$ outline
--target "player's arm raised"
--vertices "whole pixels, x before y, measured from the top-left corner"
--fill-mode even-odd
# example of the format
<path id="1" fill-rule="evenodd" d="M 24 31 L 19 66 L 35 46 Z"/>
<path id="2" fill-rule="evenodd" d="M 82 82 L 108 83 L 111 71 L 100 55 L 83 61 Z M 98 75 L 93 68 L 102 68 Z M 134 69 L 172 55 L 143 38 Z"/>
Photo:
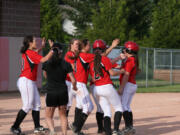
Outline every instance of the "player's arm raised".
<path id="1" fill-rule="evenodd" d="M 46 40 L 47 39 L 43 38 L 42 39 L 41 47 L 35 51 L 38 53 L 41 51 L 42 51 L 43 48 L 45 48 Z"/>
<path id="2" fill-rule="evenodd" d="M 105 56 L 107 56 L 112 50 L 114 48 L 119 44 L 120 40 L 118 39 L 114 39 L 111 46 L 103 53 L 100 55 Z"/>
<path id="3" fill-rule="evenodd" d="M 51 58 L 53 54 L 53 50 L 50 50 L 48 54 L 45 56 L 41 58 L 40 62 L 43 63 L 50 59 Z M 51 49 L 53 45 L 53 41 L 52 40 L 48 40 L 50 47 Z"/>
<path id="4" fill-rule="evenodd" d="M 111 63 L 114 64 L 118 61 L 121 60 L 122 60 L 126 58 L 124 54 L 123 53 L 119 53 L 121 54 L 117 57 L 111 60 Z"/>

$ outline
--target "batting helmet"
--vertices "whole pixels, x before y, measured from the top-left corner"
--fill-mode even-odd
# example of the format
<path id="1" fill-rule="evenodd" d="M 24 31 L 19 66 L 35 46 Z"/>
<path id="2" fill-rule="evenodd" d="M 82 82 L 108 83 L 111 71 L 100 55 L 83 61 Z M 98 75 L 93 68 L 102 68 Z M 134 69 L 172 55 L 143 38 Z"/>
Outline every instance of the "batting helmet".
<path id="1" fill-rule="evenodd" d="M 136 45 L 136 43 L 131 41 L 127 41 L 124 45 L 124 47 L 130 51 L 137 52 L 139 51 L 139 47 L 137 43 Z"/>
<path id="2" fill-rule="evenodd" d="M 93 49 L 99 48 L 102 49 L 106 49 L 106 44 L 103 40 L 99 39 L 97 40 L 95 40 L 93 44 Z"/>

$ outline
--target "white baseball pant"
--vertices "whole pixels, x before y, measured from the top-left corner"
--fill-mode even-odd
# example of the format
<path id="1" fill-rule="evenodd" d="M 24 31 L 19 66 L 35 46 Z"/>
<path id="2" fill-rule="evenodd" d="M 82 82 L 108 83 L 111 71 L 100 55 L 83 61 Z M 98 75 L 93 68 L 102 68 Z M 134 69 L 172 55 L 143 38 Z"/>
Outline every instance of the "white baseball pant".
<path id="1" fill-rule="evenodd" d="M 90 85 L 90 91 L 92 94 L 92 96 L 97 108 L 97 112 L 103 113 L 103 111 L 99 103 L 99 97 L 96 97 L 94 90 L 95 91 L 94 89 L 95 85 L 93 84 L 94 85 Z"/>
<path id="2" fill-rule="evenodd" d="M 70 109 L 71 105 L 72 107 L 73 98 L 75 98 L 76 94 L 71 88 L 72 87 L 72 83 L 71 82 L 66 80 L 66 84 L 68 89 L 68 95 L 69 99 L 68 100 L 67 109 Z"/>
<path id="3" fill-rule="evenodd" d="M 20 77 L 17 82 L 17 86 L 20 92 L 23 104 L 23 105 L 22 109 L 27 113 L 31 110 L 39 111 L 41 106 L 39 93 L 37 87 L 36 82 L 26 78 L 27 77 Z"/>
<path id="4" fill-rule="evenodd" d="M 122 108 L 121 101 L 119 99 L 120 97 L 117 92 L 114 88 L 112 84 L 105 84 L 107 85 L 96 86 L 94 87 L 94 91 L 96 99 L 99 99 L 99 104 L 100 104 L 102 109 L 104 113 L 104 117 L 109 116 L 107 117 L 111 117 L 112 113 L 111 115 L 111 109 L 110 104 L 112 105 L 116 113 L 118 111 L 122 112 Z"/>
<path id="5" fill-rule="evenodd" d="M 127 83 L 125 84 L 127 85 L 125 85 L 123 93 L 121 97 L 122 107 L 123 105 L 123 111 L 127 111 L 131 112 L 130 103 L 131 105 L 132 99 L 133 97 L 136 92 L 137 88 L 137 85 L 129 82 Z"/>
<path id="6" fill-rule="evenodd" d="M 77 82 L 77 86 L 78 92 L 76 92 L 76 107 L 83 110 L 81 111 L 86 114 L 87 114 L 91 113 L 94 107 L 93 108 L 93 104 L 90 97 L 88 90 L 86 86 L 86 84 L 79 82 Z M 74 91 L 73 89 L 72 91 Z"/>

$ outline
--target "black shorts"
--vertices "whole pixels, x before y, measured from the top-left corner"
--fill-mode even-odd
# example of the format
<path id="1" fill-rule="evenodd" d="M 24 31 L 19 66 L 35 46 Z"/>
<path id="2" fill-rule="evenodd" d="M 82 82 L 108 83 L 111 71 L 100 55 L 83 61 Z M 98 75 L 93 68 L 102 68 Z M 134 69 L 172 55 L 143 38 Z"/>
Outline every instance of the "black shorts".
<path id="1" fill-rule="evenodd" d="M 46 98 L 46 106 L 49 107 L 55 107 L 65 105 L 69 104 L 68 103 L 68 92 L 66 91 L 59 93 L 47 93 Z"/>

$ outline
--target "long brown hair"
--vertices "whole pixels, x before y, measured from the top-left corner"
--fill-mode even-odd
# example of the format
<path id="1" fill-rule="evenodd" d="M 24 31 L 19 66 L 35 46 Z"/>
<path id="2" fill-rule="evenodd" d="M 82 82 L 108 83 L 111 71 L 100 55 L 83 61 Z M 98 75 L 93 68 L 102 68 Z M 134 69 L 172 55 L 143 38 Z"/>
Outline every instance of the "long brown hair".
<path id="1" fill-rule="evenodd" d="M 137 69 L 137 74 L 141 70 L 139 69 L 139 58 L 138 58 L 138 52 L 131 52 L 129 54 L 131 54 L 135 58 L 135 65 Z M 128 53 L 128 52 L 127 52 Z"/>
<path id="2" fill-rule="evenodd" d="M 26 52 L 26 51 L 29 47 L 30 42 L 33 42 L 33 36 L 31 35 L 29 35 L 25 37 L 24 36 L 23 45 L 20 50 L 20 54 L 21 52 L 22 54 Z"/>
<path id="3" fill-rule="evenodd" d="M 135 62 L 137 70 L 137 71 L 136 75 L 137 74 L 140 72 L 139 63 L 138 53 L 137 53 L 133 55 L 135 58 Z"/>
<path id="4" fill-rule="evenodd" d="M 71 39 L 69 43 L 68 51 L 71 51 L 71 46 L 74 42 L 78 40 L 79 42 L 79 39 L 74 39 L 76 38 L 72 39 Z"/>
<path id="5" fill-rule="evenodd" d="M 74 53 L 74 56 L 68 56 L 69 59 L 77 59 L 79 56 L 79 54 L 81 50 L 82 46 L 82 42 L 78 39 L 73 38 L 75 39 L 70 40 L 69 47 L 68 46 L 68 51 L 71 51 L 71 46 L 75 41 L 79 41 L 79 44 L 78 51 L 72 53 Z"/>
<path id="6" fill-rule="evenodd" d="M 82 48 L 82 47 L 86 47 L 88 44 L 89 40 L 87 39 L 83 39 L 82 41 L 82 45 L 81 50 Z"/>
<path id="7" fill-rule="evenodd" d="M 95 76 L 98 75 L 102 76 L 103 77 L 104 76 L 102 71 L 101 58 L 102 58 L 101 53 L 102 53 L 101 50 L 97 49 L 94 51 L 95 56 L 94 59 L 94 68 Z"/>

